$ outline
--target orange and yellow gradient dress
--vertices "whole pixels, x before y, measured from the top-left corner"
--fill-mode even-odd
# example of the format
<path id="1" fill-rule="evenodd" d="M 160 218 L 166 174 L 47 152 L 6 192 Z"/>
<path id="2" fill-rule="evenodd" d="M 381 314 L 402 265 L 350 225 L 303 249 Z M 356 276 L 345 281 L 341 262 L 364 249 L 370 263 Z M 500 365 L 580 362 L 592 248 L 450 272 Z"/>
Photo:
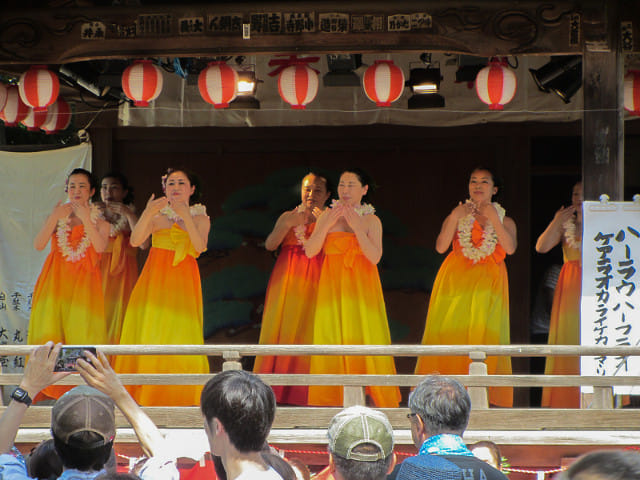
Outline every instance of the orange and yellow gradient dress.
<path id="1" fill-rule="evenodd" d="M 580 345 L 580 312 L 581 290 L 581 248 L 570 247 L 564 240 L 562 245 L 564 261 L 555 290 L 551 313 L 548 345 Z M 580 387 L 544 387 L 541 405 L 545 407 L 560 408 L 580 408 Z M 546 357 L 545 374 L 552 375 L 576 375 L 580 373 L 580 357 Z"/>
<path id="2" fill-rule="evenodd" d="M 108 327 L 108 336 L 110 343 L 119 344 L 122 325 L 129 299 L 138 277 L 137 248 L 130 245 L 130 231 L 120 231 L 114 236 L 110 236 L 106 250 L 101 254 L 100 266 L 105 303 L 105 316 Z"/>
<path id="3" fill-rule="evenodd" d="M 120 344 L 203 344 L 203 314 L 201 281 L 196 259 L 198 255 L 190 241 L 188 233 L 175 224 L 171 228 L 158 230 L 152 234 L 152 247 L 144 267 L 131 295 L 122 327 Z M 207 357 L 194 355 L 176 356 L 142 356 L 117 356 L 115 362 L 115 370 L 119 373 L 153 373 L 200 374 L 209 372 Z M 199 405 L 202 386 L 193 386 L 140 385 L 129 387 L 129 391 L 140 405 L 151 406 L 188 406 Z"/>
<path id="4" fill-rule="evenodd" d="M 90 244 L 82 257 L 73 262 L 64 256 L 58 242 L 56 231 L 52 236 L 50 252 L 46 259 L 34 289 L 28 334 L 28 344 L 40 345 L 50 341 L 71 345 L 98 345 L 107 343 L 107 329 L 104 314 L 104 303 L 99 266 L 99 255 Z M 80 224 L 70 229 L 67 235 L 67 241 L 70 248 L 76 250 L 84 237 L 84 226 Z M 52 385 L 40 393 L 46 397 L 57 398 L 73 387 Z"/>
<path id="5" fill-rule="evenodd" d="M 316 291 L 320 274 L 320 269 L 323 256 L 320 254 L 309 260 L 297 239 L 294 229 L 291 229 L 283 240 L 278 258 L 275 264 L 267 288 L 259 344 L 311 344 L 313 340 L 313 316 L 315 308 Z M 287 373 L 308 374 L 310 360 L 308 356 L 258 356 L 254 368 L 254 373 Z M 308 386 L 272 386 L 277 402 L 287 404 L 304 405 L 308 403 Z M 304 237 L 308 238 L 316 223 L 306 225 Z"/>
<path id="6" fill-rule="evenodd" d="M 504 261 L 506 254 L 503 248 L 497 243 L 493 253 L 475 262 L 463 255 L 457 231 L 452 244 L 453 249 L 445 259 L 438 272 L 432 289 L 422 344 L 427 345 L 447 345 L 466 344 L 505 345 L 510 343 L 509 318 L 509 299 L 507 271 Z M 419 358 L 415 370 L 415 374 L 465 375 L 469 373 L 470 358 L 463 356 L 424 356 Z M 490 387 L 489 392 L 489 403 L 506 408 L 512 406 L 513 390 L 509 387 Z M 487 357 L 486 362 L 489 374 L 512 374 L 510 357 Z M 471 228 L 471 243 L 478 248 L 483 242 L 483 229 L 476 220 Z"/>
<path id="7" fill-rule="evenodd" d="M 391 341 L 383 294 L 377 267 L 364 256 L 354 233 L 342 232 L 332 232 L 327 235 L 323 248 L 324 255 L 318 286 L 316 305 L 313 323 L 313 344 L 356 344 L 389 345 Z M 377 356 L 366 357 L 322 356 L 312 356 L 309 372 L 313 374 L 379 374 L 394 375 L 396 371 L 393 358 Z M 343 388 L 331 386 L 309 386 L 309 405 L 343 406 Z M 390 408 L 399 406 L 400 396 L 398 387 L 371 386 L 366 389 L 376 407 Z"/>

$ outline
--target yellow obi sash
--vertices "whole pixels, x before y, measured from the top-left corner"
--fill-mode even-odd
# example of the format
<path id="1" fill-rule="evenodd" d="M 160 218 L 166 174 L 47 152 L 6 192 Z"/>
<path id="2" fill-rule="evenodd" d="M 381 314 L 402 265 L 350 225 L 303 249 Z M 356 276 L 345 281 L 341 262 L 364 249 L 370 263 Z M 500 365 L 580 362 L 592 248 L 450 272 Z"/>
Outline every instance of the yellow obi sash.
<path id="1" fill-rule="evenodd" d="M 170 229 L 162 229 L 153 233 L 152 238 L 152 247 L 175 251 L 172 265 L 175 266 L 182 262 L 188 254 L 194 258 L 198 258 L 199 255 L 193 246 L 187 232 L 174 223 Z"/>

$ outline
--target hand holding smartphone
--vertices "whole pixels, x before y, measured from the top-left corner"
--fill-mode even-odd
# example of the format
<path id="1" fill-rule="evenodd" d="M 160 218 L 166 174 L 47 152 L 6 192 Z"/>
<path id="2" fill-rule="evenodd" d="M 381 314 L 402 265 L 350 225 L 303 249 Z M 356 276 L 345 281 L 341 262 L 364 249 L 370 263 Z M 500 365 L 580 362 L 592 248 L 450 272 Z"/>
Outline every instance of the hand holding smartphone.
<path id="1" fill-rule="evenodd" d="M 81 358 L 88 361 L 84 351 L 88 351 L 95 355 L 96 355 L 96 348 L 87 346 L 79 347 L 68 347 L 64 346 L 61 349 L 53 372 L 73 372 L 77 371 L 75 365 L 77 360 Z"/>

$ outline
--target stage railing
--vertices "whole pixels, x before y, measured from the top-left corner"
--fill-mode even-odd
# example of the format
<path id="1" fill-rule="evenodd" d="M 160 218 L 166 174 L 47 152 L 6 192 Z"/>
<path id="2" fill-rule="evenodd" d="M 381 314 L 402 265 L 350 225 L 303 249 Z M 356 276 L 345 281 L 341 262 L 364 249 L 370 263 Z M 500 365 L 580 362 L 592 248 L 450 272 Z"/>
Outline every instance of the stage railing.
<path id="1" fill-rule="evenodd" d="M 640 376 L 531 375 L 527 374 L 487 375 L 486 356 L 532 357 L 555 356 L 602 356 L 631 357 L 640 355 L 640 347 L 551 346 L 545 345 L 439 345 L 435 346 L 413 345 L 232 345 L 101 345 L 96 347 L 108 355 L 202 355 L 222 357 L 222 370 L 242 369 L 242 358 L 263 355 L 332 355 L 409 357 L 426 356 L 468 356 L 471 360 L 469 375 L 453 375 L 468 388 L 472 401 L 471 419 L 465 438 L 488 438 L 499 443 L 548 444 L 640 444 L 640 409 L 614 407 L 613 386 L 640 386 Z M 489 408 L 487 387 L 567 387 L 592 386 L 594 392 L 583 409 L 519 408 Z M 422 379 L 422 375 L 399 374 L 395 375 L 263 374 L 262 378 L 271 385 L 331 385 L 344 386 L 344 405 L 365 404 L 365 387 L 370 385 L 412 387 Z M 283 407 L 278 408 L 271 441 L 289 443 L 326 443 L 326 426 L 339 407 Z M 198 407 L 145 407 L 146 411 L 160 427 L 170 429 L 202 429 L 202 419 Z M 157 385 L 203 385 L 215 372 L 208 374 L 119 374 L 124 385 L 150 384 Z M 50 407 L 33 406 L 28 410 L 18 439 L 27 442 L 48 435 Z M 406 415 L 408 408 L 384 409 L 398 432 L 400 443 L 411 443 Z M 0 345 L 0 356 L 26 355 L 34 347 L 22 345 Z M 0 386 L 19 384 L 22 374 L 0 373 Z M 74 385 L 84 383 L 78 375 L 70 375 L 58 384 Z M 118 416 L 118 427 L 125 430 L 128 426 L 125 418 Z M 121 441 L 136 441 L 131 434 L 118 437 Z"/>

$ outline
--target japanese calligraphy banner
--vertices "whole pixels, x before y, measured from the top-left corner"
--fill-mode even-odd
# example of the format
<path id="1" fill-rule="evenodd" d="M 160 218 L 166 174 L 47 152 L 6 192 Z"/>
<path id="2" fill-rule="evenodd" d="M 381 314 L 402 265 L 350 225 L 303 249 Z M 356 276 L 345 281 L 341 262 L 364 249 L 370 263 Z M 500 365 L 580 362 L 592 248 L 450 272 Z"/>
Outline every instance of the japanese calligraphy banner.
<path id="1" fill-rule="evenodd" d="M 638 283 L 640 272 L 636 272 L 640 259 L 640 202 L 591 202 L 583 202 L 584 222 L 582 262 L 583 267 L 581 312 L 581 344 L 600 346 L 640 346 L 640 290 Z M 581 375 L 611 376 L 640 375 L 640 357 L 601 356 L 597 357 L 581 357 Z M 615 387 L 615 394 L 640 394 L 640 387 Z M 593 388 L 583 388 L 583 392 L 590 392 Z"/>
<path id="2" fill-rule="evenodd" d="M 76 167 L 91 169 L 91 145 L 86 143 L 77 146 L 41 152 L 20 153 L 0 151 L 0 203 L 2 210 L 0 217 L 0 344 L 26 344 L 32 294 L 40 270 L 49 251 L 49 247 L 37 252 L 33 246 L 33 240 L 56 203 L 66 199 L 64 188 L 66 177 Z M 5 372 L 21 371 L 24 361 L 23 357 L 0 357 L 0 364 Z"/>

